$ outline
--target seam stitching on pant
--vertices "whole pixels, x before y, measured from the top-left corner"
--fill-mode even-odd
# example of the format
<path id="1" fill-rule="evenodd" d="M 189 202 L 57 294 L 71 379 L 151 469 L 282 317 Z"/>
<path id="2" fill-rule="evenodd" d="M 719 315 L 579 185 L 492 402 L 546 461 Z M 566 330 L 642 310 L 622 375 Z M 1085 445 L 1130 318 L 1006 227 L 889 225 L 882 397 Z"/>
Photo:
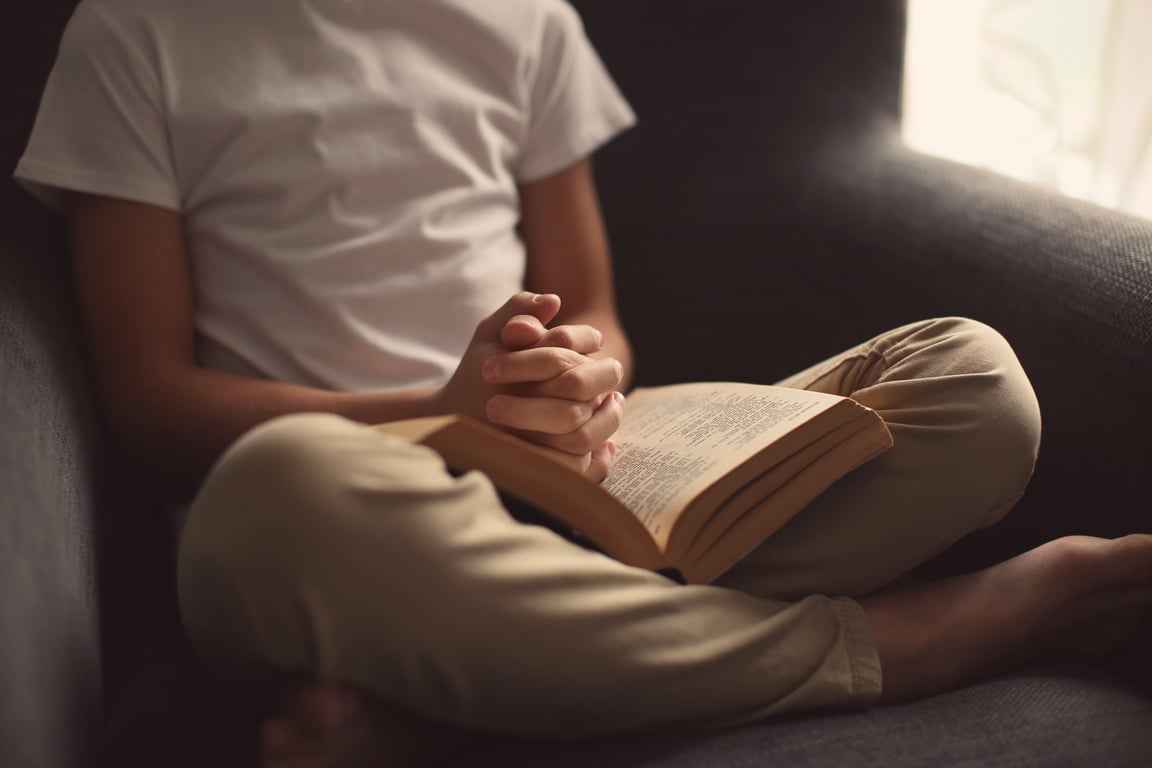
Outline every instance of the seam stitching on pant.
<path id="1" fill-rule="evenodd" d="M 859 695 L 862 681 L 856 658 L 857 646 L 851 623 L 848 618 L 847 612 L 842 599 L 837 599 L 836 606 L 839 620 L 843 628 L 849 649 L 848 657 L 853 695 Z"/>

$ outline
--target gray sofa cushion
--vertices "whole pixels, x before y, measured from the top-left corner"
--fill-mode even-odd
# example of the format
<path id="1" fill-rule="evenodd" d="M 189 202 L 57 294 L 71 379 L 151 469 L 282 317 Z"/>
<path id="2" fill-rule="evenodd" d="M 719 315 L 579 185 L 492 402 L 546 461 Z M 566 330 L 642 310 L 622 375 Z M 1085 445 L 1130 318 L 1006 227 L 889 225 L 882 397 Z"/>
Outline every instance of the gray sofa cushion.
<path id="1" fill-rule="evenodd" d="M 879 708 L 861 713 L 799 717 L 742 728 L 668 738 L 636 737 L 608 743 L 516 750 L 490 758 L 485 764 L 510 768 L 595 766 L 602 768 L 734 768 L 738 766 L 787 766 L 791 768 L 868 767 L 885 768 L 1032 766 L 1045 768 L 1099 766 L 1134 768 L 1148 765 L 1152 749 L 1152 703 L 1147 696 L 1120 686 L 1093 670 L 1070 667 L 1039 667 L 914 704 Z"/>
<path id="2" fill-rule="evenodd" d="M 944 574 L 993 560 L 1058 533 L 1152 530 L 1145 488 L 1152 447 L 1152 408 L 1146 400 L 1152 367 L 1152 224 L 1041 193 L 990 174 L 911 154 L 897 142 L 903 2 L 812 0 L 802 3 L 578 0 L 592 34 L 640 114 L 640 127 L 606 149 L 598 164 L 627 323 L 637 343 L 642 383 L 714 378 L 772 380 L 884 328 L 929 314 L 969 314 L 1001 328 L 1017 347 L 1037 386 L 1046 418 L 1045 445 L 1032 491 L 1003 525 L 966 541 L 930 568 Z M 111 766 L 254 766 L 256 715 L 226 697 L 206 678 L 175 626 L 165 525 L 136 476 L 124 472 L 99 420 L 77 333 L 61 227 L 9 183 L 0 190 L 0 675 L 0 766 L 90 768 L 107 735 Z M 467 740 L 445 765 L 646 767 L 800 765 L 1152 766 L 1152 698 L 1095 667 L 1045 665 L 916 704 L 854 713 L 793 718 L 728 730 L 558 745 L 493 739 Z M 74 0 L 48 0 L 20 7 L 34 18 L 5 26 L 12 44 L 0 47 L 12 119 L 0 122 L 0 149 L 10 169 L 19 154 L 56 38 Z M 734 343 L 717 329 L 744 328 Z"/>
<path id="3" fill-rule="evenodd" d="M 562 743 L 461 735 L 431 766 L 438 768 L 717 768 L 784 766 L 791 768 L 923 768 L 927 766 L 1042 768 L 1147 768 L 1152 756 L 1152 697 L 1095 666 L 1063 662 L 1036 664 L 1012 674 L 920 702 L 858 711 L 810 714 L 729 729 L 628 735 L 585 742 Z M 183 638 L 174 632 L 160 632 L 140 643 L 113 699 L 111 726 L 112 766 L 163 765 L 167 768 L 252 768 L 255 764 L 256 714 L 223 697 L 200 668 Z"/>

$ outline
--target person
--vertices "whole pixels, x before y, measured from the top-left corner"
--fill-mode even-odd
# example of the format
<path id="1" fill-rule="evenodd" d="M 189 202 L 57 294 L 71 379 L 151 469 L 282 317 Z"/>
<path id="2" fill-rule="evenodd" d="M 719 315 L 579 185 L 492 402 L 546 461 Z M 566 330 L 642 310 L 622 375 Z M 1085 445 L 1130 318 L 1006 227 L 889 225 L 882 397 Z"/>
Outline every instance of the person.
<path id="1" fill-rule="evenodd" d="M 909 583 L 904 574 L 966 533 L 1000 520 L 1024 491 L 1038 451 L 1040 418 L 1032 388 L 1007 342 L 988 326 L 962 318 L 937 318 L 896 329 L 780 382 L 853 396 L 886 418 L 894 449 L 843 479 L 713 585 L 686 586 L 617 562 L 512 516 L 485 476 L 453 473 L 430 451 L 386 437 L 370 424 L 431 413 L 464 412 L 541 445 L 596 480 L 610 473 L 633 357 L 617 308 L 590 156 L 635 119 L 564 0 L 512 0 L 480 6 L 463 0 L 82 0 L 69 24 L 17 179 L 70 217 L 77 292 L 104 408 L 117 439 L 143 470 L 164 476 L 175 497 L 191 501 L 177 523 L 180 606 L 189 636 L 220 681 L 272 708 L 261 739 L 265 766 L 404 764 L 429 746 L 405 741 L 412 722 L 500 733 L 573 738 L 633 729 L 733 724 L 798 710 L 904 700 L 954 688 L 1038 651 L 1052 638 L 1081 649 L 1114 647 L 1152 601 L 1152 536 L 1059 539 L 988 569 L 943 581 Z"/>

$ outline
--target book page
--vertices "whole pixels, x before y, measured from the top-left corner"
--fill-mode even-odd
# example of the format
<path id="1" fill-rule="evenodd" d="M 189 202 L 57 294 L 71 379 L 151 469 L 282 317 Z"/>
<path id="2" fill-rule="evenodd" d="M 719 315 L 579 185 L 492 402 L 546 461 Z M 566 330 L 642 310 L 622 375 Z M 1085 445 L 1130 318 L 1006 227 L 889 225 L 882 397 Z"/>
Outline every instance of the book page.
<path id="1" fill-rule="evenodd" d="M 665 542 L 680 508 L 729 469 L 760 450 L 815 414 L 844 399 L 821 393 L 748 384 L 702 383 L 678 385 L 634 392 L 626 401 L 624 425 L 615 437 L 621 451 L 603 487 L 628 506 L 661 544 Z"/>

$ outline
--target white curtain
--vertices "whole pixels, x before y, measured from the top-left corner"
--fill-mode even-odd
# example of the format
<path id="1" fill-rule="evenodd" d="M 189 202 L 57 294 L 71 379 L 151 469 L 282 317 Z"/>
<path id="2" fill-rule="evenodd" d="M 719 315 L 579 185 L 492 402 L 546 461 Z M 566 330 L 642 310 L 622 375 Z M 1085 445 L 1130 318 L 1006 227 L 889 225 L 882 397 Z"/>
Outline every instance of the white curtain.
<path id="1" fill-rule="evenodd" d="M 1055 188 L 1064 193 L 1152 218 L 1152 0 L 909 0 L 909 31 L 906 57 L 904 138 L 912 147 Z"/>

